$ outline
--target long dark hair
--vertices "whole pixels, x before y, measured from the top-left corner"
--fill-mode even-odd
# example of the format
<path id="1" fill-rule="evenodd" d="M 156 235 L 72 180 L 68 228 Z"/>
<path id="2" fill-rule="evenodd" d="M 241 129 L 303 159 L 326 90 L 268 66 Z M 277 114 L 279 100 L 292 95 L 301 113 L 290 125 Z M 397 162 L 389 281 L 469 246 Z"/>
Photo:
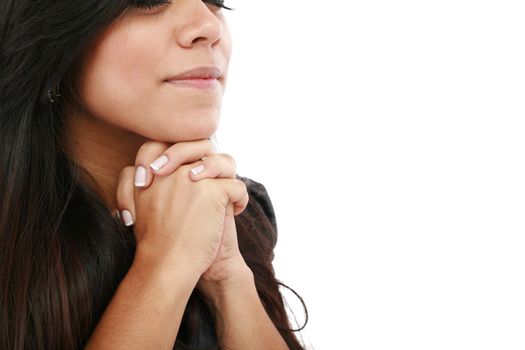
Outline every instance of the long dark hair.
<path id="1" fill-rule="evenodd" d="M 0 204 L 0 349 L 77 349 L 83 347 L 132 262 L 136 244 L 132 228 L 125 227 L 111 215 L 96 186 L 88 185 L 86 171 L 66 155 L 62 139 L 63 121 L 67 114 L 66 107 L 75 101 L 74 76 L 83 52 L 129 5 L 128 0 L 1 0 L 0 5 L 0 193 L 2 197 Z M 277 238 L 277 230 L 270 203 L 263 186 L 244 177 L 252 198 L 246 210 L 235 218 L 241 252 L 254 274 L 258 293 L 268 314 L 291 349 L 303 349 L 293 331 L 284 306 L 280 288 L 285 285 L 276 279 L 272 266 L 273 252 Z M 213 315 L 208 301 L 195 289 L 186 307 L 175 347 L 179 349 L 191 349 L 201 337 L 199 329 Z M 48 92 L 59 85 L 60 100 L 50 104 Z M 208 343 L 217 349 L 217 338 Z"/>

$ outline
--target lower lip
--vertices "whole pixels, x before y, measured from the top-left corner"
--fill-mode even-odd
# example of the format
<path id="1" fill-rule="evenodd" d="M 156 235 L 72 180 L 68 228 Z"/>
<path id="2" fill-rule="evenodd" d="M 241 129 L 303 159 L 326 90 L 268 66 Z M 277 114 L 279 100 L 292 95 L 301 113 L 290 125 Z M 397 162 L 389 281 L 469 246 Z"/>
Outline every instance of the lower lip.
<path id="1" fill-rule="evenodd" d="M 185 80 L 174 80 L 166 81 L 169 83 L 174 85 L 190 87 L 205 89 L 218 87 L 219 83 L 218 79 L 189 79 Z"/>

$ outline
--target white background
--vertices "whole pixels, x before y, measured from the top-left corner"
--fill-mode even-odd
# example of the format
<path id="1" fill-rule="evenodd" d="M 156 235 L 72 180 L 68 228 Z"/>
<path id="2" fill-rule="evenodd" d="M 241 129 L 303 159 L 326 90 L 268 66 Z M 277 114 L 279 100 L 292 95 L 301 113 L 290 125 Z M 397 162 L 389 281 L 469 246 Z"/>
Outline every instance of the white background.
<path id="1" fill-rule="evenodd" d="M 523 1 L 443 0 L 437 1 L 253 1 L 225 0 L 235 11 L 225 11 L 233 38 L 233 50 L 218 137 L 219 150 L 235 157 L 238 172 L 266 185 L 277 215 L 279 237 L 274 264 L 278 278 L 302 295 L 309 310 L 309 323 L 301 333 L 308 349 L 525 349 L 525 10 Z M 305 316 L 290 292 L 286 294 L 301 324 Z"/>

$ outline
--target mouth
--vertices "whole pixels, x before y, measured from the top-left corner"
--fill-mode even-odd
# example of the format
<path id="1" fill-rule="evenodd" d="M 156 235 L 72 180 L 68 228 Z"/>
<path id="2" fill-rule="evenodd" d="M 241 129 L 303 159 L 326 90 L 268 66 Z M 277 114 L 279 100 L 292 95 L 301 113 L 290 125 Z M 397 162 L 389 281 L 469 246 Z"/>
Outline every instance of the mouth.
<path id="1" fill-rule="evenodd" d="M 216 88 L 220 86 L 220 80 L 222 79 L 216 78 L 193 78 L 189 79 L 184 79 L 168 80 L 164 82 L 180 87 L 184 87 L 204 89 L 212 89 Z"/>
<path id="2" fill-rule="evenodd" d="M 165 82 L 172 84 L 176 86 L 198 88 L 204 89 L 215 88 L 219 86 L 221 81 L 222 81 L 223 75 L 222 71 L 216 66 L 201 66 L 184 72 L 166 79 Z"/>

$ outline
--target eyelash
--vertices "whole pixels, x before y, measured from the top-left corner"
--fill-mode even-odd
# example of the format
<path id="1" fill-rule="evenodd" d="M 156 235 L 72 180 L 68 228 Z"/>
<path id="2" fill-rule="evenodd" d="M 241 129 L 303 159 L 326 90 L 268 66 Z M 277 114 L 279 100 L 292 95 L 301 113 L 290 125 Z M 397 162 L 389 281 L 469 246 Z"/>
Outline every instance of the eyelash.
<path id="1" fill-rule="evenodd" d="M 148 1 L 146 0 L 134 0 L 136 1 L 131 1 L 131 5 L 138 8 L 153 9 L 157 7 L 169 4 L 173 1 L 171 0 L 154 0 L 148 3 Z M 226 9 L 228 10 L 232 10 L 232 8 L 226 7 L 224 4 L 224 0 L 203 0 L 203 2 L 211 3 L 213 6 Z"/>

